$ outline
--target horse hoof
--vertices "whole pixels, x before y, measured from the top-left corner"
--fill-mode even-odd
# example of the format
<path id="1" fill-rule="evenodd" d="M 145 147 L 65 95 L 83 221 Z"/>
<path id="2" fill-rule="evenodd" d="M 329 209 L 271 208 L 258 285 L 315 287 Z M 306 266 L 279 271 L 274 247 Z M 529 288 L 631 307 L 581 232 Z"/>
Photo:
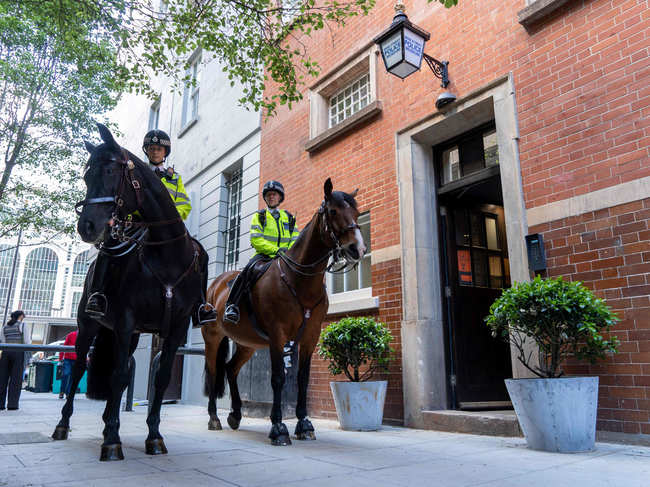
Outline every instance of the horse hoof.
<path id="1" fill-rule="evenodd" d="M 232 413 L 228 416 L 227 420 L 228 424 L 229 425 L 231 429 L 236 430 L 238 429 L 240 425 L 241 419 L 237 419 Z"/>
<path id="2" fill-rule="evenodd" d="M 100 461 L 115 461 L 124 460 L 124 457 L 121 445 L 121 442 L 116 444 L 106 445 L 102 445 L 101 450 Z"/>
<path id="3" fill-rule="evenodd" d="M 70 430 L 70 428 L 62 426 L 57 426 L 54 431 L 52 435 L 52 439 L 55 440 L 67 440 L 68 438 L 68 434 Z"/>
<path id="4" fill-rule="evenodd" d="M 211 430 L 222 430 L 222 426 L 219 419 L 215 418 L 216 419 L 210 419 L 208 423 L 208 429 Z"/>
<path id="5" fill-rule="evenodd" d="M 315 436 L 314 431 L 304 431 L 306 432 L 297 433 L 296 435 L 296 439 L 299 440 L 316 440 Z"/>
<path id="6" fill-rule="evenodd" d="M 154 455 L 167 454 L 168 452 L 166 447 L 162 438 L 156 438 L 145 441 L 145 450 L 146 454 L 150 455 Z"/>
<path id="7" fill-rule="evenodd" d="M 271 439 L 271 444 L 274 446 L 287 446 L 292 444 L 292 443 L 288 434 L 283 434 Z"/>

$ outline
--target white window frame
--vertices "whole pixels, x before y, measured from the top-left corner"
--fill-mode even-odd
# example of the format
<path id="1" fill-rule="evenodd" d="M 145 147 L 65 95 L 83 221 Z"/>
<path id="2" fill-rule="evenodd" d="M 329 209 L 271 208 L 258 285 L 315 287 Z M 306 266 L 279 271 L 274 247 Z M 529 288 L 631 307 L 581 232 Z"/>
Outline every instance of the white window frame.
<path id="1" fill-rule="evenodd" d="M 200 68 L 201 58 L 201 53 L 199 52 L 192 56 L 189 66 L 186 71 L 186 75 L 191 81 L 186 82 L 183 93 L 183 97 L 181 121 L 181 131 L 180 136 L 198 120 L 198 108 L 200 88 L 200 78 L 201 72 Z"/>
<path id="2" fill-rule="evenodd" d="M 329 105 L 331 97 L 339 92 L 365 74 L 369 74 L 369 94 L 368 105 L 378 100 L 377 83 L 378 50 L 376 45 L 372 44 L 322 78 L 319 82 L 312 86 L 309 91 L 310 103 L 310 139 L 314 139 L 325 132 L 331 130 L 329 122 L 330 114 Z"/>
<path id="3" fill-rule="evenodd" d="M 241 164 L 229 174 L 226 184 L 228 191 L 227 226 L 225 236 L 225 245 L 224 264 L 225 270 L 233 270 L 238 268 L 240 259 L 241 251 L 240 243 L 241 235 L 243 179 L 243 168 Z M 231 239 L 231 232 L 235 232 L 235 238 Z M 233 225 L 231 225 L 235 216 L 237 222 Z M 232 260 L 231 255 L 235 257 Z M 235 187 L 233 192 L 233 185 Z"/>

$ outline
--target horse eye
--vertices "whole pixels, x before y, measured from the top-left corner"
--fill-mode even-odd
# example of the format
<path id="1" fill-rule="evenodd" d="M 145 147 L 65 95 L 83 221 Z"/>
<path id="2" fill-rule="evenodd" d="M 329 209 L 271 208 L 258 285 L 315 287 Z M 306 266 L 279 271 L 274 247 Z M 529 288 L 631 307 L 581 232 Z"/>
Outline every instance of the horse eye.
<path id="1" fill-rule="evenodd" d="M 336 209 L 330 209 L 329 212 L 330 216 L 336 216 L 337 212 Z"/>

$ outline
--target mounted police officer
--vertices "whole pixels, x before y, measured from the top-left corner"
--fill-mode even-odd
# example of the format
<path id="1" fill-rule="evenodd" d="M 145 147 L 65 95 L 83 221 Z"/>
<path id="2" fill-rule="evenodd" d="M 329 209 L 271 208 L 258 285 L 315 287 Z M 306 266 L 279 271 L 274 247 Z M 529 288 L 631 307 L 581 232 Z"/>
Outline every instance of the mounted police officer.
<path id="1" fill-rule="evenodd" d="M 163 130 L 154 129 L 145 134 L 142 148 L 148 159 L 151 168 L 159 178 L 169 193 L 181 218 L 186 220 L 192 209 L 191 203 L 179 174 L 171 167 L 165 168 L 164 164 L 171 151 L 171 139 Z M 90 288 L 90 294 L 84 311 L 94 317 L 104 317 L 108 306 L 107 298 L 103 292 L 106 272 L 108 267 L 109 259 L 100 252 L 95 263 L 95 269 Z M 216 313 L 211 305 L 203 303 L 199 311 L 199 319 L 200 323 L 216 320 Z"/>
<path id="2" fill-rule="evenodd" d="M 299 234 L 295 226 L 295 218 L 288 211 L 277 208 L 285 199 L 285 194 L 283 186 L 280 182 L 272 180 L 264 183 L 262 195 L 267 207 L 254 214 L 251 222 L 250 235 L 251 245 L 257 252 L 237 277 L 232 286 L 225 309 L 223 318 L 226 323 L 238 324 L 240 317 L 240 313 L 238 305 L 247 283 L 249 270 L 255 263 L 262 259 L 274 258 L 280 249 L 288 249 L 293 245 Z"/>

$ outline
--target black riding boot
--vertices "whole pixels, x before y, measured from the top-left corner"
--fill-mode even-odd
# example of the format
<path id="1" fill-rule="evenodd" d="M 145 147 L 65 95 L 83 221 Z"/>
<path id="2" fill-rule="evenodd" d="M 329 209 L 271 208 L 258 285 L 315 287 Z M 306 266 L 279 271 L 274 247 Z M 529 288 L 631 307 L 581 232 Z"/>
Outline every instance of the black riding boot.
<path id="1" fill-rule="evenodd" d="M 94 317 L 101 318 L 105 316 L 107 310 L 108 302 L 106 297 L 103 292 L 105 278 L 109 264 L 109 258 L 100 253 L 96 260 L 90 288 L 89 296 L 86 303 L 85 312 Z"/>
<path id="2" fill-rule="evenodd" d="M 240 319 L 239 303 L 246 279 L 245 278 L 246 269 L 244 269 L 236 278 L 231 288 L 226 305 L 223 318 L 223 321 L 233 324 L 237 324 Z"/>

